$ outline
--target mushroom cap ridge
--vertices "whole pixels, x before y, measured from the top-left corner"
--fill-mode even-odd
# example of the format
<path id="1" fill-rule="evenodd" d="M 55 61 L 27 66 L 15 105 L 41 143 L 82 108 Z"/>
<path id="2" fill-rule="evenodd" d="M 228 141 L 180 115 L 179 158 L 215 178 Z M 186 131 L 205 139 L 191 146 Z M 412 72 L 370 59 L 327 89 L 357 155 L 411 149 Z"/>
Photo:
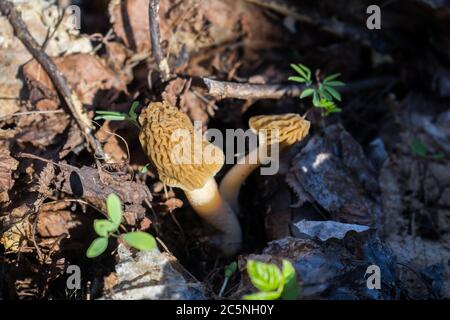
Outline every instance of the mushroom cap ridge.
<path id="1" fill-rule="evenodd" d="M 202 137 L 199 138 L 199 143 L 195 143 L 193 124 L 187 115 L 166 102 L 153 102 L 145 109 L 144 109 L 139 117 L 139 121 L 142 127 L 139 137 L 142 147 L 144 151 L 157 169 L 161 181 L 172 187 L 178 187 L 184 190 L 190 191 L 201 188 L 222 168 L 224 161 L 224 155 L 221 149 L 220 149 Z M 178 155 L 181 153 L 188 156 L 188 159 L 173 155 Z M 194 155 L 197 150 L 197 159 Z"/>
<path id="2" fill-rule="evenodd" d="M 308 134 L 310 127 L 310 122 L 299 115 L 294 113 L 286 113 L 288 114 L 276 115 L 262 115 L 251 117 L 249 120 L 249 125 L 253 132 L 257 134 L 262 130 L 266 130 L 268 144 L 274 143 L 271 139 L 271 130 L 279 129 L 279 134 L 278 141 L 281 147 L 289 146 L 303 139 Z"/>

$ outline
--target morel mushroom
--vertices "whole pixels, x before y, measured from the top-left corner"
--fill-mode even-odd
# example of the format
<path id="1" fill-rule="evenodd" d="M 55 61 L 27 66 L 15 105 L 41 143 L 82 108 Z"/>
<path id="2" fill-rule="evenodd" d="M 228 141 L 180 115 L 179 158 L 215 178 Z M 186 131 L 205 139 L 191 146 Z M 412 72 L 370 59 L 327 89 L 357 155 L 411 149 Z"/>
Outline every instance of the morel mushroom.
<path id="1" fill-rule="evenodd" d="M 244 159 L 229 170 L 220 183 L 220 191 L 223 197 L 237 213 L 238 210 L 238 197 L 241 185 L 254 170 L 267 160 L 270 159 L 271 150 L 278 142 L 279 152 L 283 151 L 296 142 L 301 140 L 308 134 L 311 123 L 299 115 L 290 113 L 281 115 L 261 115 L 250 118 L 249 122 L 249 126 L 254 133 L 259 134 L 262 138 L 258 147 L 247 154 Z M 267 159 L 261 158 L 261 148 L 268 148 Z M 274 130 L 277 130 L 278 135 L 274 135 L 276 141 L 272 141 Z M 257 159 L 257 163 L 251 163 L 250 159 Z"/>
<path id="2" fill-rule="evenodd" d="M 183 189 L 189 202 L 198 215 L 222 233 L 219 246 L 225 255 L 233 255 L 241 249 L 242 235 L 239 221 L 227 202 L 220 195 L 214 176 L 222 168 L 224 161 L 224 155 L 222 151 L 195 132 L 191 121 L 187 115 L 165 102 L 152 103 L 140 114 L 139 121 L 142 127 L 139 137 L 143 149 L 157 169 L 160 180 L 169 186 L 176 187 Z"/>

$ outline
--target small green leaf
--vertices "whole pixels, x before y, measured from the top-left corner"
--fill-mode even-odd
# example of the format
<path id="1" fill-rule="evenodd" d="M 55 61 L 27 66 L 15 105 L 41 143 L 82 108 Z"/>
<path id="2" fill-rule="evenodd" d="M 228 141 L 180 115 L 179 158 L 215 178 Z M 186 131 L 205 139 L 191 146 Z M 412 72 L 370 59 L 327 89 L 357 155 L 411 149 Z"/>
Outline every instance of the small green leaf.
<path id="1" fill-rule="evenodd" d="M 290 81 L 298 82 L 299 83 L 304 83 L 308 81 L 303 78 L 298 76 L 291 76 L 287 79 Z"/>
<path id="2" fill-rule="evenodd" d="M 100 110 L 96 111 L 96 114 L 99 115 L 124 115 L 123 113 L 115 111 L 105 110 Z"/>
<path id="3" fill-rule="evenodd" d="M 281 296 L 282 299 L 287 300 L 295 300 L 298 298 L 299 294 L 299 286 L 297 281 L 295 268 L 293 266 L 291 262 L 287 260 L 283 260 L 282 265 L 282 274 L 284 281 L 284 287 L 283 292 Z"/>
<path id="4" fill-rule="evenodd" d="M 94 120 L 108 120 L 119 121 L 126 120 L 127 118 L 127 116 L 125 115 L 99 115 L 94 117 Z"/>
<path id="5" fill-rule="evenodd" d="M 323 81 L 325 83 L 329 82 L 337 78 L 342 74 L 338 73 L 334 73 L 336 74 L 332 74 L 326 77 Z"/>
<path id="6" fill-rule="evenodd" d="M 425 157 L 427 152 L 426 149 L 425 145 L 417 138 L 414 138 L 410 146 L 413 152 L 417 155 L 421 157 Z"/>
<path id="7" fill-rule="evenodd" d="M 331 81 L 326 83 L 327 86 L 336 87 L 345 86 L 345 83 L 340 81 Z"/>
<path id="8" fill-rule="evenodd" d="M 300 99 L 302 99 L 312 95 L 315 91 L 315 90 L 311 88 L 306 88 L 308 89 L 303 90 L 300 96 Z"/>
<path id="9" fill-rule="evenodd" d="M 319 96 L 315 90 L 313 94 L 313 99 L 312 101 L 314 106 L 319 107 L 320 107 L 320 101 Z"/>
<path id="10" fill-rule="evenodd" d="M 264 292 L 263 291 L 251 294 L 245 295 L 243 297 L 244 300 L 277 300 L 280 296 L 281 294 L 279 290 L 276 291 Z"/>
<path id="11" fill-rule="evenodd" d="M 310 73 L 309 69 L 304 66 L 300 64 L 299 65 L 291 64 L 290 66 L 299 74 L 306 80 L 309 81 L 310 79 Z M 304 69 L 305 68 L 307 69 Z"/>
<path id="12" fill-rule="evenodd" d="M 333 98 L 329 93 L 324 90 L 324 86 L 321 84 L 318 89 L 320 98 L 326 100 L 331 101 Z"/>
<path id="13" fill-rule="evenodd" d="M 135 232 L 130 232 L 123 235 L 122 236 L 123 240 L 129 245 L 139 250 L 144 251 L 150 250 L 155 248 L 157 247 L 156 242 L 154 237 L 147 233 L 139 231 Z"/>
<path id="14" fill-rule="evenodd" d="M 147 174 L 148 170 L 148 168 L 149 164 L 147 164 L 140 169 L 140 174 L 143 175 Z"/>
<path id="15" fill-rule="evenodd" d="M 108 195 L 106 202 L 107 209 L 108 215 L 113 224 L 114 224 L 117 229 L 121 222 L 122 218 L 122 210 L 120 198 L 119 198 L 116 194 L 112 193 Z"/>
<path id="16" fill-rule="evenodd" d="M 106 249 L 108 245 L 108 238 L 100 237 L 94 240 L 89 247 L 86 252 L 86 256 L 89 258 L 94 258 L 102 254 Z"/>
<path id="17" fill-rule="evenodd" d="M 117 226 L 114 225 L 111 221 L 104 219 L 95 219 L 94 222 L 94 229 L 98 236 L 99 235 L 101 237 L 108 237 L 108 235 L 109 233 L 114 231 L 117 230 Z"/>
<path id="18" fill-rule="evenodd" d="M 225 267 L 225 276 L 226 278 L 230 278 L 237 270 L 237 266 L 238 267 L 236 262 L 233 262 L 231 263 Z"/>
<path id="19" fill-rule="evenodd" d="M 338 107 L 337 108 L 334 104 L 334 106 L 327 108 L 326 109 L 325 116 L 327 116 L 333 113 L 338 113 L 342 111 L 342 109 Z"/>
<path id="20" fill-rule="evenodd" d="M 132 104 L 132 105 L 129 111 L 129 115 L 131 119 L 136 121 L 137 119 L 137 115 L 136 110 L 139 106 L 139 102 L 138 101 L 134 101 Z"/>
<path id="21" fill-rule="evenodd" d="M 276 265 L 272 264 L 268 264 L 253 260 L 248 260 L 247 265 L 247 271 L 250 277 L 251 283 L 257 288 L 262 291 L 274 291 L 278 289 L 281 285 L 282 277 L 281 273 L 279 269 Z"/>
<path id="22" fill-rule="evenodd" d="M 341 101 L 341 96 L 339 92 L 333 88 L 328 86 L 324 86 L 323 88 L 331 94 L 336 100 Z M 330 98 L 329 100 L 331 100 Z"/>
<path id="23" fill-rule="evenodd" d="M 302 64 L 298 64 L 300 68 L 301 67 L 303 69 L 307 76 L 307 78 L 306 76 L 307 80 L 311 80 L 311 70 L 309 68 Z"/>

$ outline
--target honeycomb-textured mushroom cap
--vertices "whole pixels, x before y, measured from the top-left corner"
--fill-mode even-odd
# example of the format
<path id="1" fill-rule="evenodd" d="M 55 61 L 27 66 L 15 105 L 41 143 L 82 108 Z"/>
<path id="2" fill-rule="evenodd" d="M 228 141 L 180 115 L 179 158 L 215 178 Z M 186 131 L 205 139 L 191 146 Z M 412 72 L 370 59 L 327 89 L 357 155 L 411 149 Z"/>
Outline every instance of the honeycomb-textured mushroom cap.
<path id="1" fill-rule="evenodd" d="M 308 134 L 310 126 L 310 122 L 306 120 L 298 114 L 288 113 L 289 114 L 275 115 L 261 115 L 250 118 L 249 125 L 253 132 L 257 133 L 264 133 L 266 137 L 268 146 L 269 145 L 277 141 L 272 141 L 271 134 L 272 130 L 278 130 L 278 141 L 281 148 L 289 146 L 303 139 Z"/>
<path id="2" fill-rule="evenodd" d="M 188 116 L 176 108 L 165 102 L 156 102 L 151 104 L 145 109 L 144 109 L 139 117 L 139 121 L 142 127 L 139 137 L 142 147 L 144 151 L 157 169 L 160 179 L 169 186 L 182 188 L 184 190 L 191 191 L 197 189 L 202 188 L 208 180 L 213 177 L 222 168 L 224 161 L 224 155 L 222 151 L 197 133 L 199 138 L 194 138 L 194 128 L 192 123 Z"/>

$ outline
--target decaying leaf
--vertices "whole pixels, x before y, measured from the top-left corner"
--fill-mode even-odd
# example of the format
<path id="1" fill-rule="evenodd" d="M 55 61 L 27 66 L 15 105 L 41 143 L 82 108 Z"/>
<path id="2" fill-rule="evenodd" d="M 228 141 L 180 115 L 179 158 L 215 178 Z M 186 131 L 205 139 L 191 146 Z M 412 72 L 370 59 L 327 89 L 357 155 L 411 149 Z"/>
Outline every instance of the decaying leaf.
<path id="1" fill-rule="evenodd" d="M 0 139 L 0 204 L 4 203 L 9 201 L 9 197 L 8 192 L 12 187 L 14 183 L 12 176 L 12 174 L 16 169 L 18 165 L 18 161 L 11 156 L 8 147 L 9 143 L 3 142 Z"/>
<path id="2" fill-rule="evenodd" d="M 103 90 L 115 90 L 118 92 L 125 90 L 125 84 L 124 79 L 119 78 L 106 64 L 102 59 L 94 55 L 88 54 L 74 54 L 54 59 L 55 64 L 68 81 L 80 98 L 82 103 L 88 105 L 92 105 L 97 94 Z M 24 74 L 31 90 L 36 87 L 41 91 L 48 92 L 48 98 L 52 98 L 56 97 L 56 92 L 49 77 L 36 60 L 33 59 L 24 66 Z"/>
<path id="3" fill-rule="evenodd" d="M 118 195 L 124 205 L 124 217 L 127 222 L 134 223 L 143 219 L 146 211 L 144 204 L 152 199 L 151 193 L 145 185 L 132 181 L 128 174 L 118 175 L 120 174 L 111 174 L 105 171 L 101 171 L 101 177 L 98 170 L 87 166 L 79 168 L 62 167 L 56 183 L 58 189 L 68 194 L 83 198 L 86 201 L 106 212 L 106 199 L 110 193 L 114 193 Z M 126 215 L 134 215 L 129 217 Z"/>

